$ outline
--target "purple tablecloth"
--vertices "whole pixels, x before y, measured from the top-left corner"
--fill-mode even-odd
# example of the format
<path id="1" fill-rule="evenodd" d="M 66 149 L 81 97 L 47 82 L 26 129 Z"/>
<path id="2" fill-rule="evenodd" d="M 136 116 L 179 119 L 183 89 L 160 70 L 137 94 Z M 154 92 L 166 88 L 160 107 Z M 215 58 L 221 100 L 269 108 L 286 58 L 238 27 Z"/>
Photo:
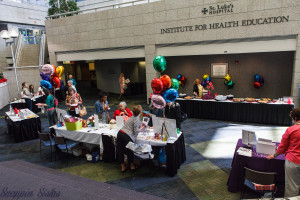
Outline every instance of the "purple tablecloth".
<path id="1" fill-rule="evenodd" d="M 270 160 L 266 159 L 266 155 L 259 154 L 255 152 L 252 153 L 252 157 L 241 156 L 237 152 L 238 148 L 243 146 L 242 139 L 239 139 L 237 144 L 232 162 L 231 167 L 232 167 L 227 184 L 228 188 L 228 191 L 233 192 L 239 192 L 243 186 L 244 176 L 244 167 L 246 167 L 257 171 L 268 172 L 277 172 L 276 178 L 276 182 L 277 188 L 276 196 L 283 196 L 284 190 L 284 182 L 285 178 L 284 167 L 285 157 L 284 155 L 280 155 L 275 159 Z M 280 143 L 275 143 L 278 145 Z"/>

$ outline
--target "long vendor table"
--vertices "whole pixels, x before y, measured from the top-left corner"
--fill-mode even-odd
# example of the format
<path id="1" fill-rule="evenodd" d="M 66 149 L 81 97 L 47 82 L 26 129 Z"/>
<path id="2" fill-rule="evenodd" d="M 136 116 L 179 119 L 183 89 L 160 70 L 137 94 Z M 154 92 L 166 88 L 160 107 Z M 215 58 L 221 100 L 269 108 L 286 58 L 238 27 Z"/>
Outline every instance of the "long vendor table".
<path id="1" fill-rule="evenodd" d="M 104 127 L 98 129 L 90 127 L 91 128 L 83 128 L 77 131 L 68 131 L 65 126 L 59 127 L 55 126 L 49 127 L 54 129 L 57 136 L 65 137 L 65 138 L 81 142 L 100 145 L 100 148 L 103 148 L 103 160 L 109 162 L 115 161 L 115 149 L 114 140 L 117 136 L 118 130 L 116 129 L 110 129 L 108 125 Z M 140 132 L 136 140 L 136 144 L 149 144 L 152 146 L 160 146 L 166 148 L 166 154 L 167 160 L 166 167 L 166 171 L 168 175 L 173 176 L 177 173 L 177 169 L 179 169 L 181 164 L 186 160 L 185 146 L 184 137 L 182 133 L 175 139 L 171 139 L 171 138 L 167 141 L 163 141 L 154 139 L 154 133 L 152 129 L 148 132 Z"/>
<path id="2" fill-rule="evenodd" d="M 289 116 L 290 112 L 294 109 L 294 104 L 282 104 L 270 103 L 266 104 L 242 102 L 221 101 L 193 99 L 190 100 L 179 98 L 176 101 L 179 103 L 183 112 L 187 113 L 189 118 L 195 118 L 217 120 L 229 121 L 236 122 L 255 123 L 277 125 L 283 125 L 288 126 L 292 125 L 292 120 Z"/>

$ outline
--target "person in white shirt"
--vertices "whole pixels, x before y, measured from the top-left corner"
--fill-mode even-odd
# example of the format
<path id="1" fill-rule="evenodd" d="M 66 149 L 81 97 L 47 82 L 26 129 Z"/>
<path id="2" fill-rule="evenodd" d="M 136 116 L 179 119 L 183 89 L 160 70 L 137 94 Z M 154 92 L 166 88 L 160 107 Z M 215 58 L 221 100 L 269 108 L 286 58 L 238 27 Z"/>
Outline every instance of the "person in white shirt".
<path id="1" fill-rule="evenodd" d="M 22 97 L 25 101 L 27 105 L 27 108 L 31 110 L 32 110 L 32 100 L 31 100 L 33 96 L 30 92 L 28 86 L 29 85 L 25 82 L 23 82 L 22 85 Z"/>

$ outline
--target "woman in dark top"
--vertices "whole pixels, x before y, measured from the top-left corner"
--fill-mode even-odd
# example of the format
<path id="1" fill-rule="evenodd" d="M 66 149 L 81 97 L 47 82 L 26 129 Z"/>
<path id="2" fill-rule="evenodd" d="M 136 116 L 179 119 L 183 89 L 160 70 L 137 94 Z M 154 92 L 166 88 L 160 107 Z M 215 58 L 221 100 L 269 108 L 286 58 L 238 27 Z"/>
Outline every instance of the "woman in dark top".
<path id="1" fill-rule="evenodd" d="M 165 117 L 171 119 L 175 119 L 176 121 L 176 127 L 180 129 L 181 129 L 181 111 L 180 104 L 175 102 L 168 102 L 165 109 Z"/>

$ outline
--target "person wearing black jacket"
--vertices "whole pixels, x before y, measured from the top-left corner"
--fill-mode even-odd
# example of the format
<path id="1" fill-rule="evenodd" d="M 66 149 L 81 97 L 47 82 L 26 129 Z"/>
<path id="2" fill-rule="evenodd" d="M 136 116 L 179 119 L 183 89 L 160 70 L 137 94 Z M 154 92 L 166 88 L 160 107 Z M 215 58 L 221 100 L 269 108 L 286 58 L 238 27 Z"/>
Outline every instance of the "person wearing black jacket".
<path id="1" fill-rule="evenodd" d="M 180 129 L 181 129 L 181 111 L 180 104 L 176 102 L 168 102 L 165 108 L 165 117 L 171 119 L 175 119 L 176 121 L 176 127 Z"/>

